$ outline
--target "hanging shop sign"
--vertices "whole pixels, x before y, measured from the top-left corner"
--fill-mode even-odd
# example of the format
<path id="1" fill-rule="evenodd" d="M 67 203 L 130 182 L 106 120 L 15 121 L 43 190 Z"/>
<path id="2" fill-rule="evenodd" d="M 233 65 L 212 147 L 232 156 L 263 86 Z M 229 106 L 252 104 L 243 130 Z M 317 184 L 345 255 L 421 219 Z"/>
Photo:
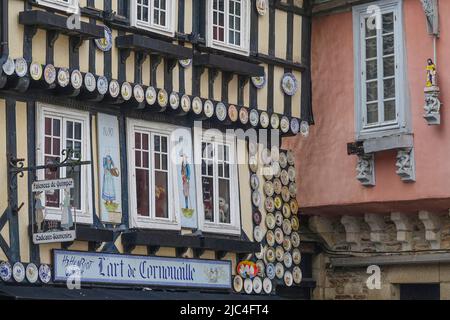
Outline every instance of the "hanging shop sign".
<path id="1" fill-rule="evenodd" d="M 76 267 L 79 268 L 80 280 L 81 284 L 86 283 L 99 283 L 175 287 L 188 287 L 222 289 L 231 289 L 232 278 L 231 262 L 227 261 L 171 258 L 150 256 L 126 255 L 91 252 L 86 252 L 54 250 L 54 281 L 66 281 Z"/>
<path id="2" fill-rule="evenodd" d="M 106 26 L 104 26 L 104 33 L 105 37 L 100 39 L 95 39 L 96 46 L 102 51 L 105 52 L 110 51 L 112 47 L 113 43 L 112 33 L 110 29 Z"/>
<path id="3" fill-rule="evenodd" d="M 119 124 L 116 116 L 99 113 L 97 117 L 98 133 L 98 147 L 99 175 L 101 198 L 100 205 L 101 221 L 108 223 L 121 223 L 122 217 L 121 190 L 121 166 L 120 157 L 119 134 Z"/>

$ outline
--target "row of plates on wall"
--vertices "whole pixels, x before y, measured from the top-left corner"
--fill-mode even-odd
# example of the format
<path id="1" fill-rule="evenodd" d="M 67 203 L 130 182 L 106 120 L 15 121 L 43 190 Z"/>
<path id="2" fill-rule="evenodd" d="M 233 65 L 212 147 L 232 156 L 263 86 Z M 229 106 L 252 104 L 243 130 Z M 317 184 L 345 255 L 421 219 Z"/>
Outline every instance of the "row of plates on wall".
<path id="1" fill-rule="evenodd" d="M 5 282 L 9 282 L 13 280 L 18 283 L 22 283 L 26 281 L 32 284 L 39 282 L 46 284 L 51 281 L 51 270 L 50 266 L 46 264 L 42 264 L 38 267 L 35 263 L 29 263 L 25 265 L 21 262 L 17 262 L 12 265 L 6 261 L 0 262 L 0 278 Z"/>
<path id="2" fill-rule="evenodd" d="M 89 72 L 83 73 L 76 69 L 58 68 L 51 64 L 43 65 L 36 62 L 29 63 L 23 58 L 14 59 L 9 58 L 2 66 L 2 75 L 0 75 L 0 89 L 15 89 L 23 93 L 30 88 L 54 89 L 58 93 L 65 96 L 93 101 L 102 101 L 112 104 L 126 104 L 138 109 L 161 111 L 171 110 L 179 114 L 185 114 L 192 113 L 199 118 L 208 119 L 215 117 L 218 121 L 228 124 L 234 123 L 238 125 L 267 129 L 278 129 L 284 134 L 297 134 L 308 135 L 310 125 L 305 121 L 301 121 L 297 118 L 275 113 L 271 113 L 253 108 L 241 107 L 231 104 L 227 105 L 222 102 L 174 92 L 168 93 L 165 89 L 131 83 L 125 81 L 121 83 L 113 79 L 109 80 L 103 76 L 95 75 Z"/>

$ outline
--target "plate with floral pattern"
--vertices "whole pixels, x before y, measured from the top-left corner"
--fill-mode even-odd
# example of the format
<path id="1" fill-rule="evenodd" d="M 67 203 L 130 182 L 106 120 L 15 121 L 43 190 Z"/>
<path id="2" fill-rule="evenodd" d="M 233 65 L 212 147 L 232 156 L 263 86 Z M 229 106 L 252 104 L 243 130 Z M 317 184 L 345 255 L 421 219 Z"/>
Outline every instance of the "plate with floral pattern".
<path id="1" fill-rule="evenodd" d="M 275 250 L 275 254 L 276 260 L 280 262 L 283 261 L 284 251 L 283 247 L 281 246 L 277 246 Z"/>
<path id="2" fill-rule="evenodd" d="M 220 102 L 218 103 L 217 103 L 215 112 L 218 119 L 218 120 L 223 122 L 226 119 L 227 115 L 227 110 L 225 105 L 221 102 Z"/>
<path id="3" fill-rule="evenodd" d="M 276 275 L 275 271 L 275 267 L 272 263 L 268 263 L 266 266 L 266 272 L 267 276 L 270 280 L 274 279 Z"/>
<path id="4" fill-rule="evenodd" d="M 282 205 L 282 201 L 281 197 L 277 195 L 274 199 L 275 208 L 278 210 L 280 209 Z"/>
<path id="5" fill-rule="evenodd" d="M 290 194 L 289 190 L 287 186 L 283 186 L 281 192 L 282 198 L 284 202 L 289 202 L 290 198 Z"/>
<path id="6" fill-rule="evenodd" d="M 275 226 L 275 222 L 276 224 L 275 216 L 271 213 L 267 213 L 265 219 L 266 225 L 268 229 L 273 229 Z"/>
<path id="7" fill-rule="evenodd" d="M 257 174 L 253 173 L 251 176 L 250 181 L 251 187 L 254 191 L 255 190 L 259 188 L 259 176 L 258 178 Z"/>
<path id="8" fill-rule="evenodd" d="M 282 207 L 282 210 L 283 214 L 281 214 L 285 217 L 289 217 L 291 214 L 291 212 L 289 203 L 284 203 Z"/>
<path id="9" fill-rule="evenodd" d="M 295 231 L 293 231 L 291 235 L 291 240 L 292 246 L 296 248 L 299 247 L 300 243 L 300 238 L 299 234 Z"/>
<path id="10" fill-rule="evenodd" d="M 291 130 L 294 135 L 298 134 L 300 129 L 300 125 L 298 119 L 296 118 L 292 118 L 291 121 L 290 126 Z"/>
<path id="11" fill-rule="evenodd" d="M 252 200 L 253 204 L 255 207 L 259 207 L 261 200 L 261 196 L 258 190 L 256 190 L 252 192 Z"/>
<path id="12" fill-rule="evenodd" d="M 266 181 L 264 184 L 263 189 L 266 196 L 271 197 L 273 196 L 274 192 L 273 185 L 271 181 Z"/>
<path id="13" fill-rule="evenodd" d="M 12 268 L 9 262 L 4 261 L 0 263 L 0 277 L 3 281 L 7 282 L 7 281 L 11 280 L 12 274 Z"/>
<path id="14" fill-rule="evenodd" d="M 145 99 L 146 97 L 146 102 L 150 105 L 151 105 L 155 104 L 157 97 L 156 91 L 154 87 L 150 86 L 146 89 Z"/>
<path id="15" fill-rule="evenodd" d="M 210 100 L 206 100 L 203 107 L 204 107 L 204 114 L 207 116 L 205 117 L 211 118 L 214 114 L 214 106 L 212 101 Z"/>
<path id="16" fill-rule="evenodd" d="M 289 191 L 292 198 L 295 198 L 297 193 L 297 188 L 296 183 L 293 182 L 289 184 Z"/>
<path id="17" fill-rule="evenodd" d="M 289 176 L 287 171 L 283 169 L 281 172 L 280 178 L 283 185 L 285 185 L 285 186 L 289 184 Z"/>
<path id="18" fill-rule="evenodd" d="M 132 89 L 131 84 L 127 82 L 124 82 L 121 87 L 121 95 L 124 100 L 127 101 L 131 99 L 133 90 Z M 85 83 L 87 78 L 85 75 Z"/>
<path id="19" fill-rule="evenodd" d="M 60 68 L 58 71 L 57 76 L 57 81 L 60 87 L 63 87 L 61 88 L 67 87 L 70 81 L 70 74 L 68 69 L 64 68 Z"/>
<path id="20" fill-rule="evenodd" d="M 278 279 L 282 279 L 284 274 L 284 265 L 283 267 L 282 263 L 278 262 L 275 266 L 275 270 L 276 276 Z"/>
<path id="21" fill-rule="evenodd" d="M 291 166 L 288 169 L 288 176 L 290 181 L 293 182 L 295 181 L 296 175 L 295 167 Z"/>
<path id="22" fill-rule="evenodd" d="M 232 105 L 229 105 L 228 110 L 228 115 L 230 119 L 232 122 L 236 122 L 238 120 L 239 114 L 237 110 L 236 106 Z"/>
<path id="23" fill-rule="evenodd" d="M 279 158 L 279 162 L 282 169 L 286 168 L 287 164 L 287 156 L 285 152 L 280 152 Z"/>
<path id="24" fill-rule="evenodd" d="M 268 230 L 266 233 L 266 241 L 269 246 L 274 246 L 275 242 L 275 238 L 274 233 L 272 230 Z"/>
<path id="25" fill-rule="evenodd" d="M 54 83 L 56 79 L 56 71 L 55 67 L 51 64 L 47 64 L 44 69 L 44 79 L 48 85 L 49 83 L 50 85 Z M 13 71 L 14 73 L 14 68 Z"/>
<path id="26" fill-rule="evenodd" d="M 166 90 L 164 89 L 160 89 L 157 96 L 158 104 L 162 107 L 166 107 L 168 103 L 168 95 Z"/>
<path id="27" fill-rule="evenodd" d="M 296 284 L 300 284 L 302 280 L 302 274 L 301 269 L 297 266 L 296 265 L 293 269 L 293 279 Z"/>
<path id="28" fill-rule="evenodd" d="M 260 113 L 260 118 L 259 120 L 262 128 L 268 128 L 270 123 L 270 119 L 268 114 L 266 114 L 268 113 L 264 111 Z"/>
<path id="29" fill-rule="evenodd" d="M 297 92 L 298 86 L 297 80 L 294 74 L 290 73 L 285 73 L 282 78 L 281 83 L 282 88 L 286 95 L 293 96 Z"/>
<path id="30" fill-rule="evenodd" d="M 51 280 L 51 270 L 48 264 L 41 264 L 39 268 L 39 278 L 42 283 L 49 283 Z"/>
<path id="31" fill-rule="evenodd" d="M 284 239 L 284 235 L 282 229 L 280 228 L 276 228 L 274 232 L 275 238 L 276 243 L 281 245 Z"/>
<path id="32" fill-rule="evenodd" d="M 257 262 L 256 260 L 256 265 L 258 269 L 258 271 L 257 275 L 260 277 L 264 277 L 265 275 L 265 265 L 263 260 L 258 260 Z"/>
<path id="33" fill-rule="evenodd" d="M 284 275 L 284 281 L 286 285 L 287 286 L 289 287 L 293 285 L 293 276 L 291 272 L 292 271 L 287 270 Z"/>
<path id="34" fill-rule="evenodd" d="M 254 233 L 253 231 L 254 238 L 256 242 L 261 242 L 265 235 L 265 234 L 262 228 L 259 225 L 254 227 Z"/>
<path id="35" fill-rule="evenodd" d="M 15 281 L 20 283 L 21 282 L 25 279 L 25 269 L 24 265 L 20 262 L 16 262 L 13 266 L 13 271 L 12 269 L 13 275 L 13 277 Z"/>
<path id="36" fill-rule="evenodd" d="M 292 244 L 290 236 L 285 236 L 282 244 L 284 250 L 286 251 L 290 251 L 292 248 Z"/>
<path id="37" fill-rule="evenodd" d="M 301 121 L 300 128 L 300 132 L 303 137 L 307 137 L 309 134 L 309 125 L 307 121 Z"/>
<path id="38" fill-rule="evenodd" d="M 203 106 L 202 100 L 198 97 L 194 97 L 193 101 L 192 102 L 192 108 L 195 114 L 200 114 L 202 112 Z"/>
<path id="39" fill-rule="evenodd" d="M 272 128 L 274 129 L 278 129 L 280 124 L 280 119 L 278 115 L 278 114 L 273 113 L 275 114 L 273 114 L 271 115 L 270 122 Z"/>
<path id="40" fill-rule="evenodd" d="M 173 91 L 170 95 L 169 99 L 169 103 L 172 109 L 177 109 L 179 107 L 180 101 L 178 93 L 174 92 Z"/>
<path id="41" fill-rule="evenodd" d="M 250 112 L 249 117 L 250 124 L 254 127 L 258 126 L 259 120 L 259 114 L 257 110 L 256 109 L 252 109 Z"/>
<path id="42" fill-rule="evenodd" d="M 38 279 L 39 275 L 38 274 L 38 270 L 37 266 L 33 263 L 29 263 L 26 268 L 26 277 L 29 283 L 36 283 Z"/>
<path id="43" fill-rule="evenodd" d="M 274 191 L 276 194 L 280 194 L 281 193 L 282 185 L 281 180 L 277 178 L 273 180 Z"/>
<path id="44" fill-rule="evenodd" d="M 261 293 L 262 289 L 262 281 L 260 277 L 256 276 L 253 280 L 253 291 L 257 294 Z"/>
<path id="45" fill-rule="evenodd" d="M 279 211 L 278 210 L 275 214 L 276 226 L 281 227 L 283 222 L 283 216 L 281 212 Z M 281 245 L 281 242 L 280 243 Z"/>
<path id="46" fill-rule="evenodd" d="M 244 290 L 247 294 L 251 294 L 253 290 L 253 283 L 252 279 L 248 278 L 247 277 L 244 281 Z"/>
<path id="47" fill-rule="evenodd" d="M 191 101 L 189 96 L 185 94 L 181 97 L 181 103 L 180 101 L 181 107 L 181 109 L 186 113 L 190 111 L 191 107 Z"/>
<path id="48" fill-rule="evenodd" d="M 293 263 L 296 265 L 299 265 L 301 262 L 301 253 L 299 249 L 298 248 L 294 248 L 292 252 Z"/>
<path id="49" fill-rule="evenodd" d="M 133 89 L 133 95 L 135 99 L 138 103 L 140 103 L 144 102 L 145 98 L 145 94 L 143 89 L 141 85 L 137 84 L 136 84 Z"/>
<path id="50" fill-rule="evenodd" d="M 274 203 L 274 199 L 271 197 L 266 197 L 264 203 L 265 203 L 265 207 L 266 211 L 270 213 L 274 211 L 275 209 Z"/>
<path id="51" fill-rule="evenodd" d="M 291 222 L 289 219 L 284 219 L 282 227 L 283 229 L 284 234 L 286 235 L 290 235 L 292 231 L 292 227 Z"/>
<path id="52" fill-rule="evenodd" d="M 247 124 L 249 120 L 249 117 L 247 108 L 243 107 L 241 107 L 239 111 L 239 118 L 241 123 L 243 124 Z"/>
<path id="53" fill-rule="evenodd" d="M 285 116 L 283 116 L 280 121 L 280 128 L 283 133 L 287 133 L 288 132 L 290 128 L 290 124 L 289 119 Z"/>
<path id="54" fill-rule="evenodd" d="M 23 58 L 19 58 L 15 60 L 15 71 L 16 75 L 20 77 L 24 77 L 27 74 L 28 70 L 28 66 L 27 61 Z"/>
<path id="55" fill-rule="evenodd" d="M 274 262 L 276 258 L 275 257 L 275 251 L 273 247 L 268 247 L 265 255 L 266 259 L 269 263 L 273 263 Z M 268 268 L 266 268 L 266 272 L 267 272 L 269 276 L 269 272 Z"/>
<path id="56" fill-rule="evenodd" d="M 297 216 L 295 215 L 293 215 L 291 219 L 291 222 L 292 228 L 294 231 L 298 231 L 299 229 L 299 220 Z"/>
<path id="57" fill-rule="evenodd" d="M 270 278 L 265 278 L 263 281 L 263 289 L 266 294 L 270 294 L 272 291 L 273 287 L 272 282 Z"/>
<path id="58" fill-rule="evenodd" d="M 283 258 L 283 262 L 286 267 L 286 268 L 290 268 L 292 265 L 292 256 L 290 252 L 285 252 Z"/>
<path id="59" fill-rule="evenodd" d="M 243 278 L 239 275 L 235 275 L 233 281 L 233 287 L 236 293 L 237 292 L 241 292 L 243 288 Z"/>
<path id="60" fill-rule="evenodd" d="M 291 199 L 290 203 L 290 207 L 292 214 L 296 215 L 298 212 L 298 203 L 296 199 Z"/>

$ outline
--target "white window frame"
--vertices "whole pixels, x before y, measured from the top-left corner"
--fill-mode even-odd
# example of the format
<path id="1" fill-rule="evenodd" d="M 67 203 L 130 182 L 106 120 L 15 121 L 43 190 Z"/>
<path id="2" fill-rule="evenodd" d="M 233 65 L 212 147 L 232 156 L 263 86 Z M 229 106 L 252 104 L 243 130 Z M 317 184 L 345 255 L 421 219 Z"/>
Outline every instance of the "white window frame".
<path id="1" fill-rule="evenodd" d="M 175 25 L 176 21 L 175 16 L 176 9 L 175 4 L 176 0 L 166 0 L 167 9 L 166 12 L 166 27 L 161 26 L 153 23 L 153 11 L 154 9 L 153 4 L 153 0 L 149 0 L 149 21 L 145 22 L 138 19 L 137 14 L 137 0 L 131 0 L 131 8 L 130 12 L 131 16 L 131 25 L 138 28 L 150 31 L 172 37 L 175 35 L 175 31 L 176 27 Z"/>
<path id="2" fill-rule="evenodd" d="M 45 152 L 44 148 L 45 124 L 45 116 L 82 122 L 82 139 L 86 142 L 82 144 L 82 161 L 91 161 L 91 143 L 90 134 L 91 130 L 89 113 L 84 111 L 68 109 L 63 107 L 38 103 L 36 115 L 36 159 L 37 165 L 44 165 L 44 158 Z M 76 209 L 76 223 L 89 224 L 93 224 L 93 211 L 92 190 L 87 186 L 92 186 L 92 176 L 91 165 L 81 165 L 81 209 Z M 46 207 L 46 220 L 54 220 L 61 221 L 62 207 L 56 208 Z M 61 129 L 61 138 L 60 147 L 62 151 L 65 146 L 65 133 L 63 122 L 61 122 L 60 131 Z M 45 170 L 38 170 L 36 175 L 39 181 L 44 179 Z M 43 204 L 45 202 L 44 195 L 42 197 Z"/>
<path id="3" fill-rule="evenodd" d="M 52 8 L 64 11 L 74 14 L 79 12 L 79 0 L 69 0 L 68 2 L 60 0 L 37 0 L 36 2 L 41 5 L 43 5 Z"/>
<path id="4" fill-rule="evenodd" d="M 354 80 L 355 78 L 355 117 L 356 139 L 359 140 L 401 133 L 409 131 L 408 124 L 409 115 L 406 106 L 406 86 L 405 51 L 402 8 L 403 0 L 384 0 L 353 7 L 353 21 L 355 69 Z M 373 14 L 367 10 L 374 8 L 379 8 L 380 14 L 394 12 L 394 44 L 395 68 L 396 120 L 392 121 L 380 122 L 376 124 L 366 124 L 367 119 L 366 98 L 365 71 L 365 33 L 365 19 Z M 377 33 L 377 57 L 382 59 L 382 45 L 381 36 Z M 383 85 L 383 65 L 377 64 L 378 70 L 378 83 Z M 382 100 L 383 87 L 378 84 L 378 101 Z M 380 120 L 380 113 L 384 112 L 383 105 L 379 102 L 378 106 L 379 118 Z M 377 30 L 378 33 L 382 31 Z"/>
<path id="5" fill-rule="evenodd" d="M 250 30 L 251 8 L 252 0 L 241 0 L 241 45 L 239 46 L 234 45 L 228 43 L 228 35 L 229 27 L 228 29 L 229 19 L 228 21 L 229 13 L 229 0 L 224 0 L 225 10 L 225 15 L 224 20 L 225 24 L 225 28 L 224 32 L 225 42 L 218 41 L 213 39 L 213 0 L 207 0 L 206 21 L 206 34 L 207 46 L 221 50 L 248 56 L 249 55 L 250 41 Z"/>
<path id="6" fill-rule="evenodd" d="M 176 164 L 172 161 L 171 156 L 173 148 L 173 143 L 171 134 L 177 127 L 143 120 L 131 119 L 127 119 L 127 140 L 129 195 L 130 223 L 130 228 L 154 229 L 171 230 L 181 230 L 181 219 L 178 211 L 179 203 L 178 194 L 175 189 L 176 187 L 173 182 L 173 179 L 176 178 Z M 151 187 L 149 203 L 150 211 L 149 216 L 141 216 L 137 214 L 136 184 L 135 165 L 135 144 L 134 135 L 135 131 L 144 132 L 150 134 L 149 145 L 152 146 L 152 134 L 167 136 L 168 160 L 168 210 L 169 218 L 159 218 L 154 216 L 155 202 L 152 195 L 154 195 L 154 181 L 152 177 L 149 181 Z M 149 163 L 149 168 L 152 172 L 151 176 L 154 177 L 154 165 L 152 159 Z M 153 152 L 150 146 L 149 155 L 153 158 Z"/>
<path id="7" fill-rule="evenodd" d="M 194 150 L 195 168 L 198 214 L 199 229 L 205 232 L 233 235 L 241 235 L 241 217 L 240 212 L 239 187 L 238 173 L 236 136 L 229 134 L 222 134 L 219 130 L 195 130 L 194 135 Z M 202 142 L 219 143 L 229 145 L 230 155 L 230 223 L 220 223 L 218 217 L 218 195 L 217 176 L 217 161 L 214 161 L 215 173 L 214 179 L 215 203 L 215 222 L 206 221 L 204 215 L 203 202 L 202 173 L 201 169 L 202 157 Z"/>

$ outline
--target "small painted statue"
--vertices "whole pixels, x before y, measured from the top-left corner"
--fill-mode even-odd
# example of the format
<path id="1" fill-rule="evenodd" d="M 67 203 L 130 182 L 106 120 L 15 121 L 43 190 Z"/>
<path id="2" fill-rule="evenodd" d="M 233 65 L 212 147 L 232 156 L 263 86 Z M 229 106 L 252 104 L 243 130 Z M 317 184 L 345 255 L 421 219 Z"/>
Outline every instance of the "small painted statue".
<path id="1" fill-rule="evenodd" d="M 45 217 L 45 206 L 42 205 L 42 202 L 40 196 L 42 192 L 36 192 L 35 197 L 34 195 L 35 201 L 35 216 L 37 228 L 37 232 L 40 233 L 44 230 L 43 229 L 42 227 Z"/>
<path id="2" fill-rule="evenodd" d="M 426 87 L 430 87 L 437 86 L 436 75 L 437 73 L 435 64 L 434 64 L 432 59 L 428 59 L 427 62 L 427 68 L 426 66 L 427 76 Z"/>

